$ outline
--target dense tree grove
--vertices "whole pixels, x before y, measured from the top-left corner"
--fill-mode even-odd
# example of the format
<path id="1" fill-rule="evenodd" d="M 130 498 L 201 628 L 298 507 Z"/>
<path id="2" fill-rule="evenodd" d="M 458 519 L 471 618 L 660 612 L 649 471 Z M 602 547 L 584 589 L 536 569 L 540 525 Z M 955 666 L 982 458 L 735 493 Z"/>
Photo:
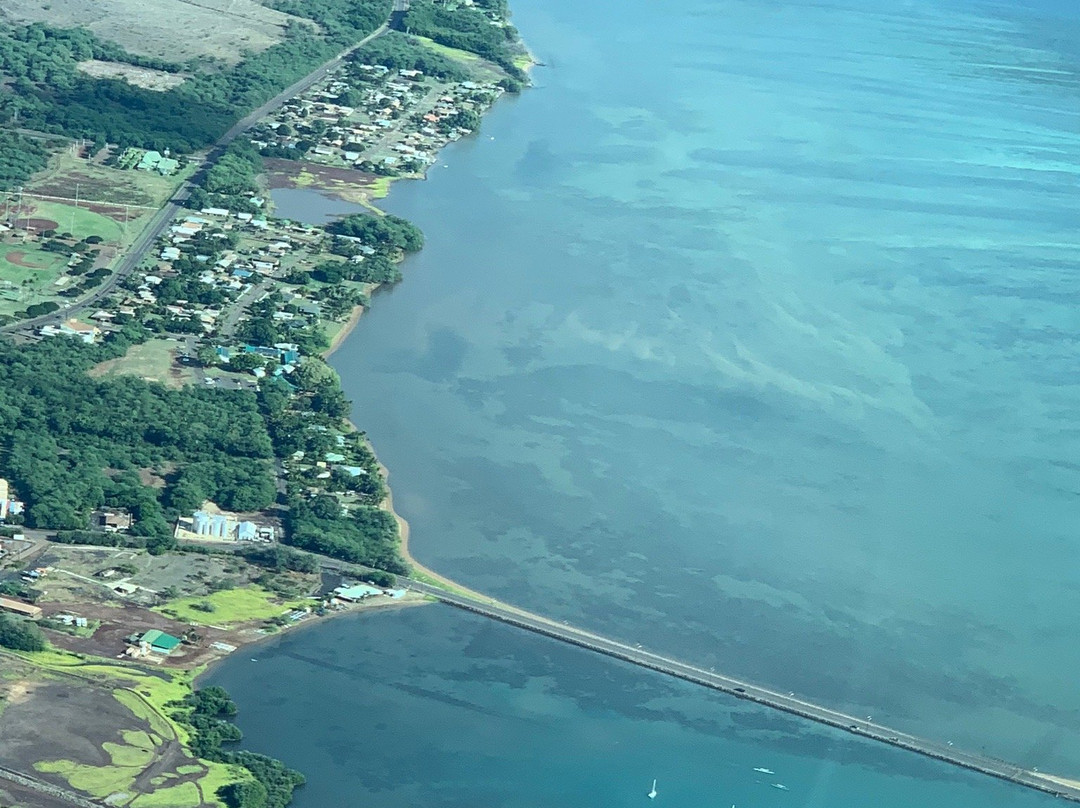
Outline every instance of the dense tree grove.
<path id="1" fill-rule="evenodd" d="M 315 556 L 295 551 L 288 547 L 278 544 L 260 545 L 242 548 L 241 554 L 248 562 L 275 572 L 290 571 L 305 573 L 316 573 L 319 569 L 319 563 Z"/>
<path id="2" fill-rule="evenodd" d="M 36 652 L 45 650 L 46 644 L 43 634 L 37 626 L 28 620 L 16 618 L 0 613 L 0 647 L 21 651 Z"/>
<path id="3" fill-rule="evenodd" d="M 313 552 L 399 574 L 404 574 L 408 571 L 397 552 L 398 528 L 392 514 L 375 506 L 352 506 L 344 513 L 336 496 L 324 494 L 307 500 L 297 497 L 290 500 L 285 522 L 288 540 L 294 546 Z"/>
<path id="4" fill-rule="evenodd" d="M 392 0 L 270 0 L 266 5 L 293 15 L 315 21 L 335 38 L 350 37 L 356 38 L 356 32 L 370 33 L 386 21 L 392 8 Z"/>
<path id="5" fill-rule="evenodd" d="M 0 343 L 0 442 L 6 474 L 28 504 L 26 519 L 30 526 L 72 530 L 84 529 L 91 509 L 105 505 L 127 508 L 135 515 L 134 534 L 149 537 L 151 549 L 169 541 L 171 519 L 208 498 L 234 510 L 262 509 L 274 501 L 275 489 L 269 461 L 273 448 L 252 393 L 185 388 L 174 390 L 128 377 L 95 380 L 84 373 L 95 362 L 122 352 L 126 344 L 90 346 L 56 338 L 30 347 Z M 144 484 L 139 473 L 158 475 L 164 484 L 157 488 Z"/>
<path id="6" fill-rule="evenodd" d="M 30 174 L 45 167 L 47 152 L 40 142 L 16 133 L 0 130 L 0 189 L 12 188 Z"/>
<path id="7" fill-rule="evenodd" d="M 327 225 L 326 230 L 334 234 L 358 239 L 366 245 L 389 251 L 400 250 L 409 253 L 419 251 L 423 246 L 423 233 L 417 226 L 405 219 L 392 215 L 379 216 L 371 214 L 353 214 Z"/>
<path id="8" fill-rule="evenodd" d="M 272 758 L 243 750 L 225 750 L 222 745 L 236 743 L 242 739 L 242 732 L 228 720 L 238 713 L 235 704 L 223 688 L 214 686 L 200 689 L 175 705 L 174 717 L 192 728 L 190 744 L 191 751 L 200 758 L 242 766 L 252 775 L 253 780 L 246 780 L 222 787 L 218 794 L 230 808 L 285 808 L 291 800 L 294 789 L 305 782 L 303 775 Z"/>

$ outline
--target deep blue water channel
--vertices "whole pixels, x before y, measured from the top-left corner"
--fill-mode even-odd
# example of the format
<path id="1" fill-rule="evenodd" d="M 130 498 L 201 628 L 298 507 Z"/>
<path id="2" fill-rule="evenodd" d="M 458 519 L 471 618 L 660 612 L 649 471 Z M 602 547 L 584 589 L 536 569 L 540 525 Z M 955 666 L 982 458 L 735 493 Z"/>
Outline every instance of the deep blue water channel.
<path id="1" fill-rule="evenodd" d="M 404 266 L 405 282 L 382 295 L 333 361 L 384 464 L 419 559 L 466 584 L 549 615 L 922 733 L 1061 774 L 1080 774 L 1077 501 L 1080 485 L 1077 339 L 1080 10 L 1053 0 L 913 0 L 903 3 L 730 0 L 678 4 L 515 0 L 515 21 L 541 60 L 534 89 L 496 106 L 477 137 L 448 148 L 426 182 L 396 185 L 385 206 L 424 228 L 428 247 Z M 249 742 L 310 774 L 296 805 L 639 805 L 655 776 L 665 805 L 966 806 L 1049 804 L 1049 799 L 861 743 L 436 606 L 313 627 L 225 665 L 211 677 L 235 692 Z M 789 792 L 758 781 L 754 765 L 776 769 Z"/>

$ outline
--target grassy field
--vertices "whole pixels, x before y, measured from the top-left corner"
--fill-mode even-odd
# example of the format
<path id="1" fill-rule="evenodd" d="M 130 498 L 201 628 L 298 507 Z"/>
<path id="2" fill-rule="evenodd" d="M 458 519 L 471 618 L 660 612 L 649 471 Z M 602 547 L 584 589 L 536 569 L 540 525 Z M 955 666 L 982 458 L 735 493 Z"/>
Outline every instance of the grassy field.
<path id="1" fill-rule="evenodd" d="M 67 256 L 53 252 L 37 249 L 32 241 L 24 245 L 18 243 L 0 244 L 0 279 L 9 283 L 38 287 L 54 282 L 60 273 L 66 268 Z M 14 253 L 12 261 L 7 257 Z"/>
<path id="2" fill-rule="evenodd" d="M 193 782 L 186 782 L 175 786 L 157 789 L 151 793 L 138 796 L 128 804 L 130 808 L 184 808 L 188 806 L 195 808 L 203 803 L 199 790 L 199 786 Z"/>
<path id="3" fill-rule="evenodd" d="M 443 45 L 425 37 L 415 36 L 414 39 L 435 52 L 460 63 L 474 74 L 475 78 L 481 81 L 496 81 L 504 75 L 503 71 L 497 66 L 474 53 Z M 527 57 L 525 64 L 531 64 Z"/>
<path id="4" fill-rule="evenodd" d="M 19 217 L 13 223 L 18 229 L 18 221 L 29 217 L 47 219 L 57 222 L 59 232 L 70 232 L 75 238 L 80 239 L 95 235 L 101 237 L 105 243 L 120 243 L 126 231 L 123 224 L 86 208 L 68 204 L 31 199 L 24 196 Z"/>
<path id="5" fill-rule="evenodd" d="M 131 347 L 123 357 L 102 362 L 91 369 L 88 374 L 93 377 L 112 376 L 136 376 L 144 380 L 160 382 L 169 387 L 178 388 L 194 380 L 194 374 L 188 369 L 174 366 L 174 360 L 177 347 L 177 342 L 161 339 L 155 339 Z"/>
<path id="6" fill-rule="evenodd" d="M 284 614 L 290 610 L 307 604 L 297 603 L 275 603 L 275 594 L 259 587 L 252 587 L 224 590 L 202 597 L 183 598 L 171 601 L 155 610 L 178 619 L 205 625 L 228 626 L 250 621 L 270 619 Z M 208 606 L 209 611 L 195 606 Z"/>
<path id="7" fill-rule="evenodd" d="M 377 199 L 385 198 L 389 193 L 393 179 L 394 178 L 383 176 L 374 179 L 370 185 L 370 194 L 372 198 Z"/>
<path id="8" fill-rule="evenodd" d="M 67 266 L 67 256 L 37 249 L 31 241 L 24 245 L 16 243 L 0 245 L 0 314 L 10 314 L 26 308 L 30 304 L 55 297 L 63 287 L 56 285 L 57 280 L 64 276 Z"/>
<path id="9" fill-rule="evenodd" d="M 164 177 L 154 172 L 127 170 L 104 166 L 76 155 L 70 150 L 64 150 L 54 155 L 45 169 L 34 176 L 27 188 L 27 192 L 57 197 L 78 198 L 84 200 L 136 206 L 130 214 L 133 218 L 140 213 L 138 206 L 156 209 L 166 201 L 183 179 L 193 173 L 194 167 L 190 166 L 176 176 Z"/>
<path id="10" fill-rule="evenodd" d="M 481 62 L 481 57 L 473 52 L 458 49 L 438 43 L 429 38 L 421 36 L 415 36 L 414 39 L 430 49 L 448 58 L 464 62 L 472 63 Z"/>
<path id="11" fill-rule="evenodd" d="M 140 770 L 121 766 L 95 766 L 62 759 L 51 761 L 40 761 L 33 766 L 38 772 L 57 774 L 65 780 L 74 788 L 99 798 L 103 798 L 117 792 L 125 791 L 131 787 Z"/>

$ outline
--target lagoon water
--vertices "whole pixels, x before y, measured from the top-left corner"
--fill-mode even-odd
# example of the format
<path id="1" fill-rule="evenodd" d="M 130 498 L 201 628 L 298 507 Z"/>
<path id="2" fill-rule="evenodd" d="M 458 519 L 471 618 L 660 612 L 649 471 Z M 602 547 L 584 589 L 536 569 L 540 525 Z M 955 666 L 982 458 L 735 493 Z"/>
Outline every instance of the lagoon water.
<path id="1" fill-rule="evenodd" d="M 422 226 L 428 243 L 334 358 L 360 423 L 391 471 L 396 507 L 412 524 L 412 551 L 430 567 L 519 605 L 921 733 L 1062 774 L 1080 775 L 1078 496 L 1080 492 L 1077 181 L 1080 170 L 1080 10 L 1055 0 L 915 0 L 885 5 L 864 0 L 694 0 L 681 4 L 515 0 L 515 21 L 546 66 L 536 69 L 537 88 L 495 107 L 478 137 L 448 148 L 426 182 L 396 185 L 385 206 Z M 297 797 L 297 808 L 342 804 L 638 805 L 654 775 L 667 805 L 1036 805 L 1050 800 L 841 737 L 436 606 L 313 627 L 212 675 L 235 692 L 252 744 L 308 771 L 313 783 Z M 754 781 L 759 764 L 782 771 L 790 792 Z"/>

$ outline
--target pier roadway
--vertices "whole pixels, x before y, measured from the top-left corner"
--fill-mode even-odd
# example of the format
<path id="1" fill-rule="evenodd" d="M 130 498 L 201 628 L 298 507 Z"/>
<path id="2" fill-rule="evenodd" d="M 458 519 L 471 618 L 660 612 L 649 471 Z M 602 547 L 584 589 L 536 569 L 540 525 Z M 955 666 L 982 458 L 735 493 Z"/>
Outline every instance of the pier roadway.
<path id="1" fill-rule="evenodd" d="M 778 692 L 713 671 L 704 669 L 562 623 L 469 592 L 451 591 L 416 580 L 401 578 L 401 582 L 413 590 L 432 597 L 452 606 L 557 640 L 586 649 L 770 708 L 794 715 L 862 737 L 1075 802 L 1080 802 L 1080 783 L 1054 777 L 1001 760 L 965 751 L 950 744 L 919 737 L 872 721 L 843 713 L 789 694 Z"/>

